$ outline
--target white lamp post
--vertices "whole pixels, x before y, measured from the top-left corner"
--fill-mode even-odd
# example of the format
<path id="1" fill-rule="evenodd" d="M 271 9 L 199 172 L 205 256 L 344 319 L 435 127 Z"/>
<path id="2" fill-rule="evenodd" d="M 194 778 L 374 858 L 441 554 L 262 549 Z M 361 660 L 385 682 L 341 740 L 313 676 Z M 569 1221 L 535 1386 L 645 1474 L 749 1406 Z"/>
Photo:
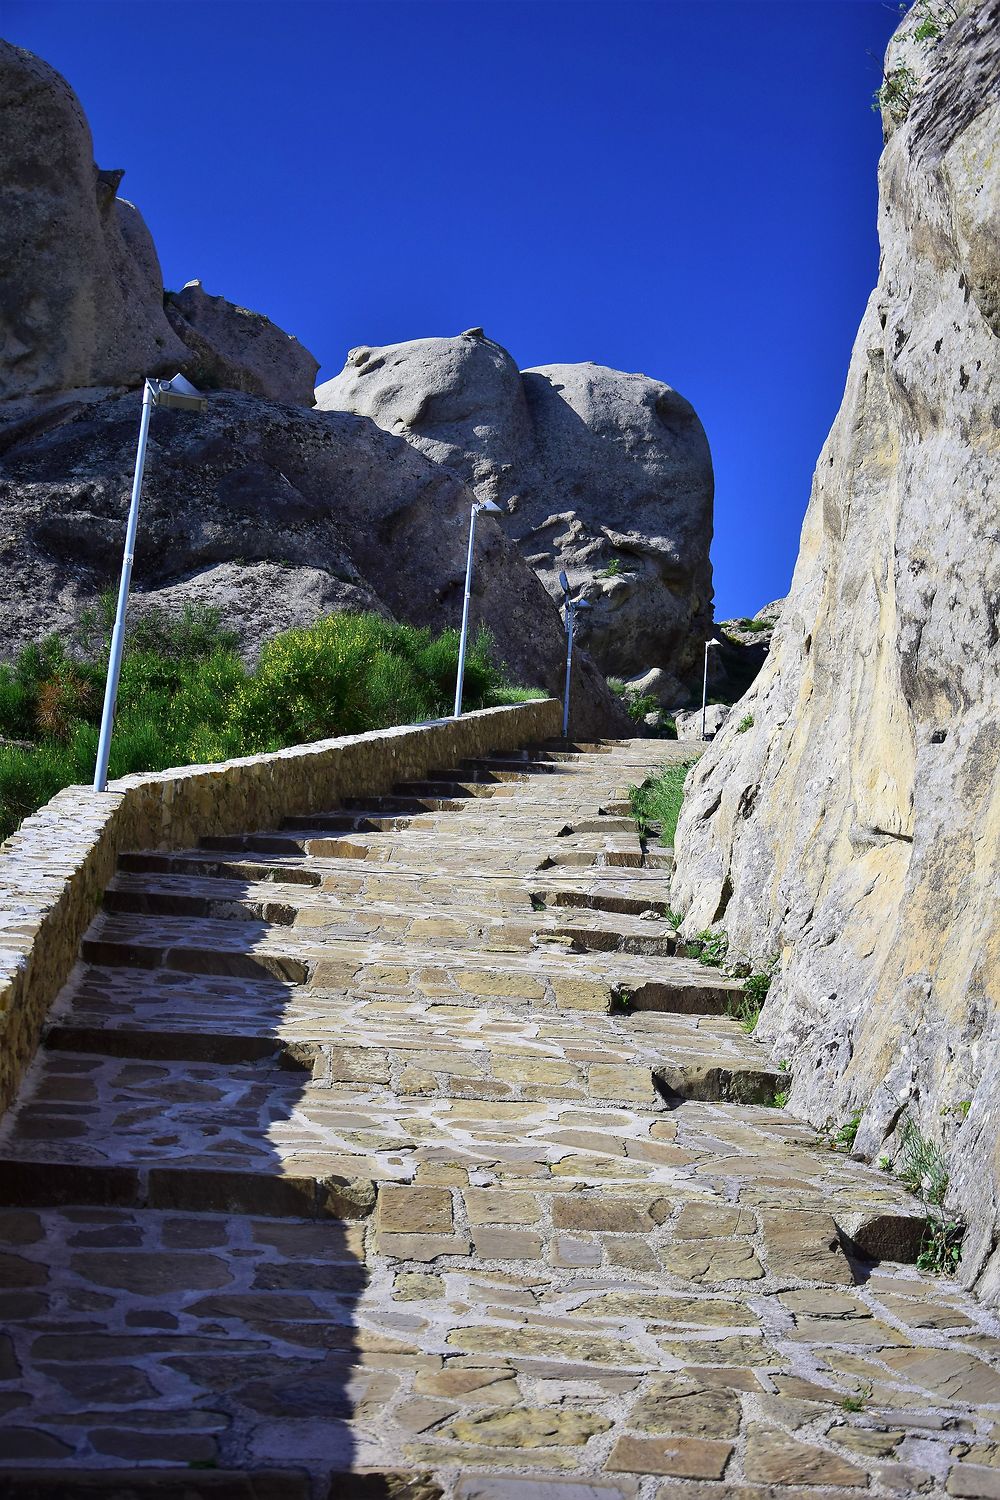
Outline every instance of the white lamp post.
<path id="1" fill-rule="evenodd" d="M 563 590 L 566 615 L 567 649 L 563 717 L 563 740 L 567 739 L 569 722 L 572 661 L 574 638 L 575 614 L 578 609 L 589 609 L 593 606 L 585 599 L 572 600 L 570 586 L 565 572 L 561 572 L 559 576 L 560 584 Z"/>
<path id="2" fill-rule="evenodd" d="M 147 379 L 144 384 L 140 428 L 116 613 L 111 646 L 94 780 L 95 791 L 106 791 L 113 722 L 124 642 L 124 629 L 138 520 L 140 498 L 151 412 L 154 405 L 168 408 L 204 412 L 208 402 L 180 373 L 170 379 Z"/>
<path id="3" fill-rule="evenodd" d="M 709 650 L 714 647 L 719 647 L 723 644 L 718 638 L 712 638 L 705 643 L 703 685 L 702 720 L 701 731 L 701 737 L 704 742 L 706 738 L 707 720 L 707 690 L 708 656 Z"/>
<path id="4" fill-rule="evenodd" d="M 468 552 L 456 687 L 454 710 L 453 718 L 461 717 L 469 618 L 472 584 L 476 519 L 481 511 L 496 514 L 502 514 L 501 507 L 490 500 L 476 502 L 471 508 Z"/>

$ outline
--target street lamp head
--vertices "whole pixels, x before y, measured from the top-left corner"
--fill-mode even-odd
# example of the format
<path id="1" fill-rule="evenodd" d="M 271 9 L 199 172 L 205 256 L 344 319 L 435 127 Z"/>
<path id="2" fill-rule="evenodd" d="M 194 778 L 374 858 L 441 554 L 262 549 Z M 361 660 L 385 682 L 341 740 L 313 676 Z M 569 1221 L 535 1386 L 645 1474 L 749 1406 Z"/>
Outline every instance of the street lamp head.
<path id="1" fill-rule="evenodd" d="M 504 513 L 503 508 L 491 500 L 476 502 L 475 508 L 477 511 L 498 514 Z"/>
<path id="2" fill-rule="evenodd" d="M 202 414 L 207 410 L 208 400 L 180 373 L 166 380 L 152 380 L 148 382 L 152 393 L 152 399 L 157 406 L 172 409 L 194 411 Z"/>
<path id="3" fill-rule="evenodd" d="M 591 603 L 585 599 L 579 599 L 572 604 L 572 607 L 577 610 L 582 609 L 588 610 L 592 608 Z"/>
<path id="4" fill-rule="evenodd" d="M 717 647 L 721 646 L 723 643 L 716 637 L 706 641 L 706 648 Z"/>

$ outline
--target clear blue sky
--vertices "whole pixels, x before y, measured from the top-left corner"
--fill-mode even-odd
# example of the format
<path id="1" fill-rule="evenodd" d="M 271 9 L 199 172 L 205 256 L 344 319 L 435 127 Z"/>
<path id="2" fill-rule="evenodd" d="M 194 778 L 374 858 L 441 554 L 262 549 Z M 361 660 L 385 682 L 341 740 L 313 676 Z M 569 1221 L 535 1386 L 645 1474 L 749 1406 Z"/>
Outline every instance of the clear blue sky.
<path id="1" fill-rule="evenodd" d="M 877 268 L 875 170 L 882 137 L 869 103 L 899 7 L 876 0 L 206 0 L 0 0 L 0 31 L 58 67 L 80 95 L 92 127 L 98 164 L 127 170 L 121 192 L 139 205 L 155 236 L 168 288 L 199 276 L 209 290 L 266 313 L 315 352 L 328 379 L 351 347 L 483 327 L 524 366 L 586 359 L 663 378 L 694 402 L 710 437 L 717 477 L 714 559 L 718 618 L 753 611 L 788 588 L 813 466 L 841 398 L 851 343 Z"/>

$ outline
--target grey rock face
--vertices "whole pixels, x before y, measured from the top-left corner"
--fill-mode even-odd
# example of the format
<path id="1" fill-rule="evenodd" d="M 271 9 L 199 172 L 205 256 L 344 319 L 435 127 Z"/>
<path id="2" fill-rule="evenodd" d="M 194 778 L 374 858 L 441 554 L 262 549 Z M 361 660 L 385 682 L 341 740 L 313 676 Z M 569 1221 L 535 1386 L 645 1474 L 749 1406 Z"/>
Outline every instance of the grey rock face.
<path id="1" fill-rule="evenodd" d="M 708 554 L 712 522 L 713 473 L 705 434 L 690 403 L 662 382 L 593 365 L 554 365 L 520 373 L 507 351 L 474 328 L 455 338 L 438 338 L 352 352 L 343 371 L 316 391 L 321 409 L 361 412 L 462 476 L 478 496 L 509 507 L 508 531 L 555 598 L 559 595 L 558 574 L 564 569 L 593 607 L 580 634 L 603 669 L 627 677 L 658 667 L 681 679 L 697 672 L 698 645 L 711 623 L 711 575 Z"/>
<path id="2" fill-rule="evenodd" d="M 115 197 L 122 173 L 97 170 L 89 127 L 75 94 L 56 71 L 28 52 L 0 40 L 0 155 L 4 180 L 4 211 L 0 219 L 0 399 L 73 387 L 135 383 L 145 375 L 175 371 L 186 352 L 164 317 L 159 267 L 151 239 L 135 206 Z"/>
<path id="3" fill-rule="evenodd" d="M 131 607 L 137 617 L 151 605 L 177 614 L 188 604 L 217 608 L 226 626 L 237 634 L 241 657 L 253 663 L 266 640 L 285 630 L 310 625 L 323 615 L 339 612 L 373 612 L 388 617 L 389 613 L 372 588 L 364 581 L 351 581 L 327 569 L 260 561 L 254 562 L 223 562 L 201 569 L 181 580 L 133 597 Z M 349 567 L 345 557 L 328 559 L 332 566 Z"/>
<path id="4" fill-rule="evenodd" d="M 673 715 L 678 740 L 714 740 L 731 714 L 731 709 L 725 704 L 707 704 L 705 712 L 705 732 L 703 737 L 702 730 L 702 712 L 700 708 L 689 710 L 674 710 Z"/>
<path id="5" fill-rule="evenodd" d="M 148 599 L 162 591 L 165 603 L 199 599 L 223 606 L 224 619 L 240 628 L 249 655 L 258 639 L 334 608 L 370 608 L 437 629 L 460 622 L 471 493 L 457 477 L 366 419 L 343 413 L 318 413 L 241 394 L 211 394 L 206 416 L 157 409 L 152 420 L 134 577 L 137 593 Z M 25 414 L 26 402 L 0 406 L 0 631 L 5 655 L 52 629 L 67 628 L 98 592 L 117 583 L 138 427 L 139 394 L 89 392 Z M 565 633 L 557 610 L 542 585 L 491 517 L 479 521 L 472 622 L 489 626 L 517 681 L 561 693 Z M 628 725 L 590 659 L 581 651 L 574 686 L 577 733 L 614 732 Z"/>
<path id="6" fill-rule="evenodd" d="M 737 952 L 782 957 L 760 1028 L 776 1055 L 793 1063 L 792 1109 L 818 1123 L 863 1112 L 856 1145 L 871 1155 L 896 1154 L 907 1118 L 945 1152 L 951 1174 L 948 1206 L 969 1219 L 961 1275 L 993 1299 L 1000 1295 L 1000 1196 L 998 1044 L 1000 1040 L 1000 645 L 1000 552 L 996 537 L 1000 252 L 1000 2 L 987 0 L 962 14 L 928 53 L 927 71 L 905 118 L 885 121 L 888 138 L 880 167 L 881 272 L 855 343 L 843 405 L 819 459 L 791 592 L 783 608 L 768 663 L 735 713 L 753 712 L 753 728 L 720 737 L 693 773 L 678 833 L 674 904 L 686 912 L 686 931 L 722 920 Z"/>
<path id="7" fill-rule="evenodd" d="M 165 299 L 166 316 L 175 332 L 191 352 L 184 364 L 185 373 L 201 389 L 228 389 L 253 394 L 273 400 L 313 406 L 318 361 L 295 339 L 261 314 L 239 307 L 222 297 L 207 294 L 198 280 L 188 282 L 180 293 L 168 293 Z"/>

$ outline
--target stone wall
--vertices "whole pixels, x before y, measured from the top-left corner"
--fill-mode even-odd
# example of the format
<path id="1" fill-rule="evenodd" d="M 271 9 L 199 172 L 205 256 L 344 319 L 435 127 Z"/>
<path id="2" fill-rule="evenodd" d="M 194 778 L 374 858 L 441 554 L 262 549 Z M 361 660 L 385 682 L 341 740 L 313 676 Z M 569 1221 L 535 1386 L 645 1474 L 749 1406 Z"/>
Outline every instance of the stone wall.
<path id="1" fill-rule="evenodd" d="M 225 835 L 277 826 L 284 818 L 330 808 L 341 798 L 389 792 L 397 781 L 421 779 L 429 769 L 497 750 L 513 749 L 560 733 L 562 705 L 550 699 L 471 713 L 456 721 L 449 719 L 338 738 L 213 765 L 185 767 L 117 779 L 104 794 L 87 787 L 66 788 L 26 821 L 0 849 L 0 1110 L 8 1105 L 36 1048 L 48 1008 L 75 965 L 81 940 L 114 874 L 119 853 L 127 849 L 188 847 L 206 835 Z"/>
<path id="2" fill-rule="evenodd" d="M 855 1149 L 899 1163 L 908 1121 L 944 1153 L 952 1181 L 945 1207 L 968 1221 L 961 1275 L 990 1298 L 1000 1297 L 1000 1089 L 995 1061 L 1000 1034 L 1000 683 L 996 401 L 1000 369 L 1000 2 L 973 4 L 921 53 L 921 79 L 904 119 L 885 114 L 886 144 L 879 168 L 881 269 L 855 344 L 843 404 L 817 466 L 793 582 L 764 671 L 692 775 L 678 833 L 673 903 L 686 913 L 687 931 L 720 921 L 737 951 L 782 957 L 759 1032 L 794 1069 L 790 1109 L 820 1125 L 861 1114 Z M 886 61 L 890 76 L 921 18 L 917 8 L 904 21 Z"/>

